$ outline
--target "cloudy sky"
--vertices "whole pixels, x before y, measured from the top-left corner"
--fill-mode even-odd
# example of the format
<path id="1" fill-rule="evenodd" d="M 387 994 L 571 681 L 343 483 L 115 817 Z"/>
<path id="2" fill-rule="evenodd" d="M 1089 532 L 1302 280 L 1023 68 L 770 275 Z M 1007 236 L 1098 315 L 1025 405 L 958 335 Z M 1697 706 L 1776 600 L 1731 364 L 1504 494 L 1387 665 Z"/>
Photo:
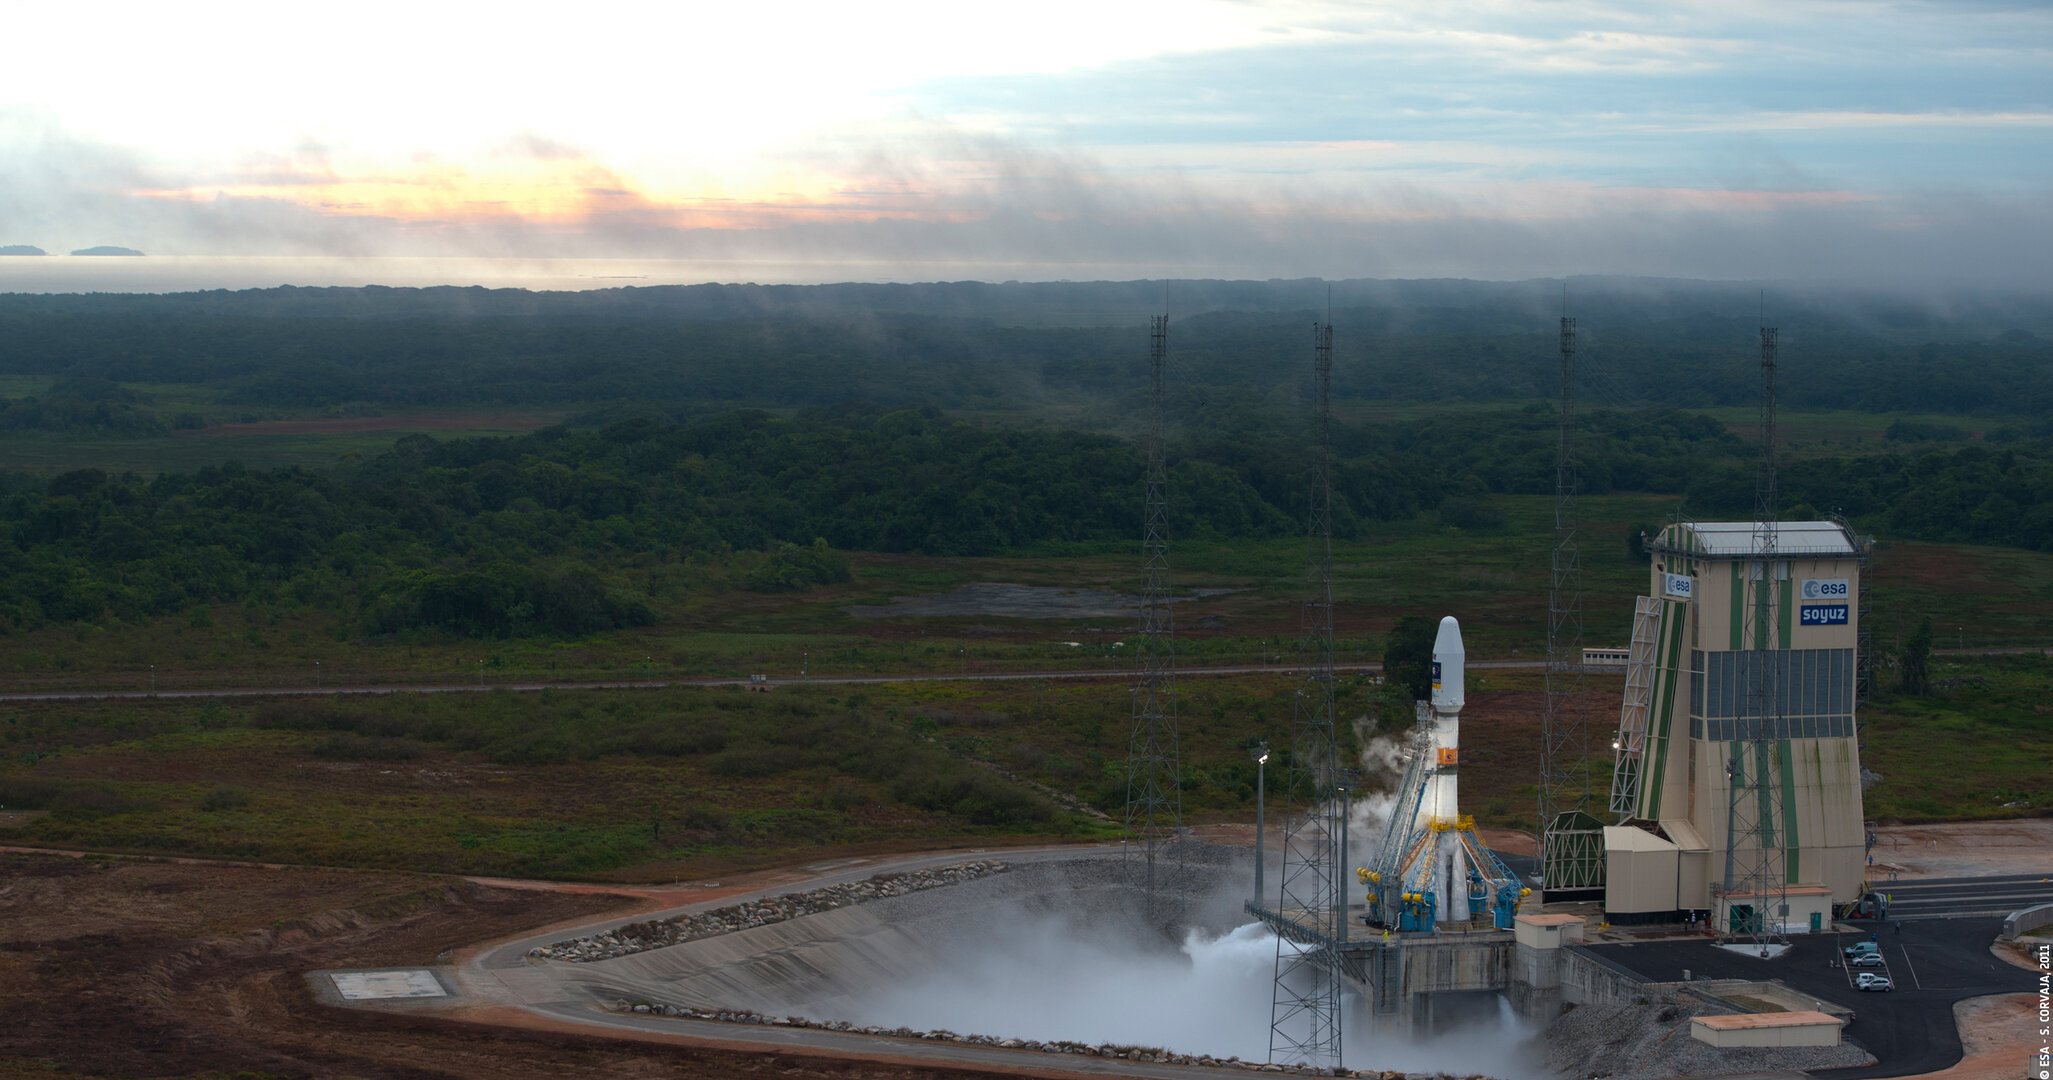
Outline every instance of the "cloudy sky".
<path id="1" fill-rule="evenodd" d="M 1720 277 L 2053 280 L 2053 5 L 1995 0 L 1374 3 L 1049 0 L 1007 5 L 878 0 L 867 3 L 493 5 L 416 3 L 7 5 L 8 53 L 0 69 L 0 241 L 60 250 L 117 243 L 164 255 L 590 257 L 863 264 L 890 278 L 949 276 L 949 266 L 1004 266 L 1019 276 L 1531 276 L 1598 272 Z"/>

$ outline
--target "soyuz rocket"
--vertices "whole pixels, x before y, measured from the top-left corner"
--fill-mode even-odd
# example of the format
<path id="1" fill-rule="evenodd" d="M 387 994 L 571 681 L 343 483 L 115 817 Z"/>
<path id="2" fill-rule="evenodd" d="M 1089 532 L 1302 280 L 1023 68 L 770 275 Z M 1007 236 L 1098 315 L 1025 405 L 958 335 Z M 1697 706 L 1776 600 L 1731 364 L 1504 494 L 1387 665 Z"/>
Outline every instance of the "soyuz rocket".
<path id="1" fill-rule="evenodd" d="M 1436 861 L 1437 907 L 1442 919 L 1458 921 L 1469 918 L 1468 873 L 1466 854 L 1452 829 L 1460 817 L 1458 801 L 1459 717 L 1465 701 L 1465 653 L 1458 621 L 1452 615 L 1441 619 L 1433 648 L 1431 694 L 1428 706 L 1434 763 L 1419 804 L 1416 827 L 1422 831 L 1439 824 L 1433 857 Z"/>

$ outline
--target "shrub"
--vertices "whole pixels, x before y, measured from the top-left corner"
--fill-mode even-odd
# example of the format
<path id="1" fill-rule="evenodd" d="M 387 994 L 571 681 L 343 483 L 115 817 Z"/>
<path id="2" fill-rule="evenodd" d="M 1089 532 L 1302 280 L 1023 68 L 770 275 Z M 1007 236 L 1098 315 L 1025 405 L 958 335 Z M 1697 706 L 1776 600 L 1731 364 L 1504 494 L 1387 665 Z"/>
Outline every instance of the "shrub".
<path id="1" fill-rule="evenodd" d="M 247 806 L 252 800 L 250 793 L 243 789 L 231 787 L 222 787 L 209 792 L 204 796 L 199 805 L 200 810 L 210 812 L 240 809 Z"/>
<path id="2" fill-rule="evenodd" d="M 422 748 L 409 740 L 360 735 L 353 732 L 340 732 L 329 736 L 312 749 L 313 755 L 326 760 L 349 761 L 397 761 L 414 760 L 421 756 Z"/>
<path id="3" fill-rule="evenodd" d="M 1501 528 L 1507 523 L 1507 517 L 1504 511 L 1486 498 L 1478 496 L 1452 496 L 1443 501 L 1440 507 L 1440 518 L 1443 523 L 1465 531 L 1487 531 Z"/>
<path id="4" fill-rule="evenodd" d="M 729 777 L 753 779 L 771 776 L 801 768 L 809 763 L 809 753 L 798 747 L 772 745 L 760 742 L 749 742 L 731 746 L 714 755 L 708 762 L 708 768 L 716 774 Z"/>
<path id="5" fill-rule="evenodd" d="M 0 782 L 0 805 L 23 809 L 45 809 L 58 817 L 91 818 L 152 810 L 155 805 L 130 795 L 111 785 L 98 782 L 17 778 Z"/>

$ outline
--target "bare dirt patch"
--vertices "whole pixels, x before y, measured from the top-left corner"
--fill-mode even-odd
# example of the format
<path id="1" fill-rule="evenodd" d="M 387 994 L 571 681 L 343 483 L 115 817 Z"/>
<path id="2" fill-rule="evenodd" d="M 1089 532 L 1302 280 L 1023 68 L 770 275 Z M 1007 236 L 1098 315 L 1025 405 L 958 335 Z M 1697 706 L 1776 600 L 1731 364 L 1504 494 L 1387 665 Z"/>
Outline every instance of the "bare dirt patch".
<path id="1" fill-rule="evenodd" d="M 1999 821 L 1880 826 L 1873 854 L 1874 869 L 1870 874 L 1879 880 L 1891 871 L 1901 880 L 1931 877 L 1989 876 L 2034 873 L 2053 874 L 2053 817 Z"/>
<path id="2" fill-rule="evenodd" d="M 550 887 L 418 875 L 0 853 L 0 1048 L 0 1078 L 62 1074 L 89 1077 L 218 1077 L 231 1075 L 480 1078 L 660 1076 L 702 1080 L 751 1074 L 868 1080 L 972 1077 L 983 1071 L 668 1045 L 466 1021 L 461 1014 L 346 1009 L 318 1003 L 302 975 L 312 969 L 444 965 L 471 945 L 544 928 L 749 888 L 755 878 L 648 891 Z M 788 869 L 761 878 L 805 875 Z"/>
<path id="3" fill-rule="evenodd" d="M 1096 589 L 982 582 L 967 584 L 946 593 L 894 596 L 889 605 L 857 605 L 842 609 L 859 618 L 983 616 L 1035 619 L 1110 618 L 1135 618 L 1140 601 L 1139 597 Z M 1226 589 L 1200 589 L 1190 596 L 1170 597 L 1171 603 L 1218 596 L 1234 591 Z"/>
<path id="4" fill-rule="evenodd" d="M 1946 1070 L 1925 1074 L 1926 1080 L 2006 1080 L 2026 1076 L 2033 1050 L 2022 1036 L 2036 1028 L 2033 1013 L 2034 998 L 2029 993 L 1978 998 L 1958 1002 L 1953 1009 L 1963 1044 L 1964 1056 L 1961 1062 Z"/>

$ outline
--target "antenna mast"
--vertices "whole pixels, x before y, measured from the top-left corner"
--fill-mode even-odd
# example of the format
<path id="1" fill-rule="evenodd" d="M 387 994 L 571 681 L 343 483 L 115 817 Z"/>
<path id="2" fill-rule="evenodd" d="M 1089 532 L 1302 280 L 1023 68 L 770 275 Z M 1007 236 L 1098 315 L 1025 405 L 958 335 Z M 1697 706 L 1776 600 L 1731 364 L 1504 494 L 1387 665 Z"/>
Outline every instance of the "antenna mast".
<path id="1" fill-rule="evenodd" d="M 1780 617 L 1790 614 L 1788 565 L 1778 559 L 1779 519 L 1777 483 L 1776 410 L 1777 329 L 1763 326 L 1759 330 L 1762 391 L 1760 407 L 1761 453 L 1756 486 L 1755 523 L 1743 621 L 1744 640 L 1748 648 L 1746 678 L 1748 716 L 1728 749 L 1729 807 L 1723 894 L 1726 898 L 1727 924 L 1720 931 L 1759 947 L 1765 956 L 1770 940 L 1781 936 L 1788 911 L 1785 837 L 1780 837 L 1783 795 L 1776 773 L 1790 767 L 1782 720 L 1783 669 L 1790 656 L 1778 630 Z"/>
<path id="2" fill-rule="evenodd" d="M 1123 860 L 1129 883 L 1142 890 L 1149 922 L 1164 925 L 1170 916 L 1164 895 L 1183 886 L 1180 852 L 1167 867 L 1157 863 L 1169 858 L 1160 848 L 1175 844 L 1181 827 L 1180 780 L 1174 682 L 1175 663 L 1169 575 L 1164 438 L 1164 383 L 1168 316 L 1150 318 L 1150 401 L 1145 446 L 1147 457 L 1143 522 L 1141 604 L 1134 653 L 1138 669 L 1132 693 L 1133 718 L 1127 769 L 1126 843 Z"/>
<path id="3" fill-rule="evenodd" d="M 1295 697 L 1279 914 L 1298 923 L 1294 941 L 1278 934 L 1270 1062 L 1339 1068 L 1342 1054 L 1340 1004 L 1341 946 L 1346 936 L 1346 884 L 1343 878 L 1346 809 L 1339 768 L 1335 726 L 1330 437 L 1331 324 L 1315 324 L 1315 445 L 1309 533 L 1309 599 L 1302 608 L 1299 659 L 1303 677 Z"/>
<path id="4" fill-rule="evenodd" d="M 1557 820 L 1564 814 L 1588 810 L 1590 781 L 1582 652 L 1584 636 L 1579 541 L 1578 477 L 1574 452 L 1574 377 L 1577 336 L 1576 319 L 1565 315 L 1559 320 L 1560 398 L 1556 466 L 1556 491 L 1547 632 L 1547 656 L 1537 824 L 1542 858 L 1542 892 L 1594 888 L 1601 884 L 1603 857 L 1599 834 Z"/>

